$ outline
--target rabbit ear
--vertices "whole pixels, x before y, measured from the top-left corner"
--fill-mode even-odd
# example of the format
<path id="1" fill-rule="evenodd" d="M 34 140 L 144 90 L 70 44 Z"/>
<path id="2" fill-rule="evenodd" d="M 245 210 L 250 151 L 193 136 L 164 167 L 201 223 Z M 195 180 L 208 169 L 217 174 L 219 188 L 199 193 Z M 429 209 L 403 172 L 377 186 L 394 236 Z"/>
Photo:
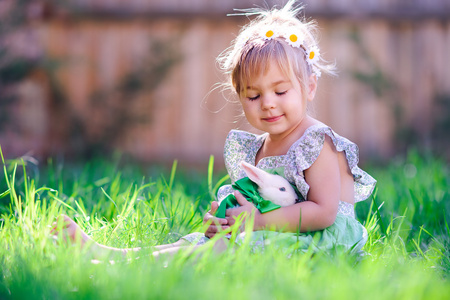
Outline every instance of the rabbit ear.
<path id="1" fill-rule="evenodd" d="M 259 187 L 263 187 L 265 182 L 267 186 L 267 179 L 269 176 L 269 174 L 262 170 L 258 168 L 243 161 L 242 163 L 241 161 L 241 166 L 249 178 L 251 180 L 256 183 Z"/>

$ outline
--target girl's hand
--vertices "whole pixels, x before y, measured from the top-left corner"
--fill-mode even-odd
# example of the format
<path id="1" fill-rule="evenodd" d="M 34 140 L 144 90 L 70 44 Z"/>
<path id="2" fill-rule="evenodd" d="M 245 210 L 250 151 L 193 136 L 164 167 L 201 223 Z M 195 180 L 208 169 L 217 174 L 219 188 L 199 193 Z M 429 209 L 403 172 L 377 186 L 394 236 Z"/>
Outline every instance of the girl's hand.
<path id="1" fill-rule="evenodd" d="M 261 214 L 256 208 L 253 203 L 250 202 L 246 200 L 246 199 L 239 191 L 235 191 L 234 194 L 235 197 L 240 206 L 235 208 L 231 208 L 226 210 L 226 219 L 228 222 L 229 226 L 233 225 L 234 224 L 237 217 L 239 215 L 243 212 L 245 212 L 244 221 L 245 223 L 245 219 L 253 213 L 255 213 L 254 225 L 256 226 L 257 222 L 258 221 Z"/>
<path id="2" fill-rule="evenodd" d="M 219 230 L 223 230 L 229 227 L 228 222 L 227 220 L 222 218 L 218 218 L 214 216 L 219 206 L 218 202 L 214 200 L 211 204 L 211 210 L 206 213 L 204 217 L 203 222 L 205 224 L 209 222 L 210 222 L 210 224 L 205 233 L 205 237 L 212 238 Z"/>

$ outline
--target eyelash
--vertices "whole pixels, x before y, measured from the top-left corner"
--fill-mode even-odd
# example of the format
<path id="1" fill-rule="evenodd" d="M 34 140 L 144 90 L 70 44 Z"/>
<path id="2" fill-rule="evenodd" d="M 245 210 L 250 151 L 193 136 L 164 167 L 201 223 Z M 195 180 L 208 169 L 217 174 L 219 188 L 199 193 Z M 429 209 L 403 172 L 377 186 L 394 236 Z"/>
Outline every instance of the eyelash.
<path id="1" fill-rule="evenodd" d="M 258 95 L 254 97 L 247 97 L 250 101 L 254 101 L 258 99 L 260 96 L 261 95 Z M 275 94 L 279 96 L 283 95 L 287 93 L 287 91 L 283 91 L 285 92 L 276 92 Z"/>

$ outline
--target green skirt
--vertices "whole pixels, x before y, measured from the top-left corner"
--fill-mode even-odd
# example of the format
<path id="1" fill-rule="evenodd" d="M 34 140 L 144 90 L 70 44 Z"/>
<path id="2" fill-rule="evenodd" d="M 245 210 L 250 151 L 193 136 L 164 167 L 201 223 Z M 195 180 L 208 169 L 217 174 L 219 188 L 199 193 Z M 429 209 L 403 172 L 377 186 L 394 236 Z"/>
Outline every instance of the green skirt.
<path id="1" fill-rule="evenodd" d="M 238 235 L 235 240 L 236 244 L 240 245 L 244 245 L 248 244 L 254 252 L 262 251 L 267 247 L 275 247 L 276 249 L 292 251 L 301 251 L 305 252 L 311 250 L 315 252 L 322 251 L 343 251 L 355 253 L 361 250 L 367 240 L 367 230 L 354 217 L 338 214 L 333 225 L 323 230 L 300 234 L 287 232 L 267 231 L 254 231 L 249 234 L 243 232 Z M 195 232 L 181 238 L 193 245 L 200 245 L 205 243 L 209 240 L 203 233 Z"/>

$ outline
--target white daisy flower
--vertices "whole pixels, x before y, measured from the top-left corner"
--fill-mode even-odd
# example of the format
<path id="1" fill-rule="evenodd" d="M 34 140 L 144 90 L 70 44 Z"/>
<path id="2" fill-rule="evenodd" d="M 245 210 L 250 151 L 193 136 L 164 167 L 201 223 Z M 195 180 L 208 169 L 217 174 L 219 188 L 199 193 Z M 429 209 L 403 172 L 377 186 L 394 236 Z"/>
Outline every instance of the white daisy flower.
<path id="1" fill-rule="evenodd" d="M 320 56 L 320 52 L 318 47 L 316 46 L 312 46 L 311 48 L 306 50 L 306 60 L 311 66 L 317 62 L 318 62 Z"/>
<path id="2" fill-rule="evenodd" d="M 287 43 L 293 47 L 298 48 L 303 44 L 303 39 L 302 39 L 296 34 L 287 34 L 284 36 Z"/>
<path id="3" fill-rule="evenodd" d="M 270 40 L 275 38 L 278 37 L 278 33 L 273 29 L 269 27 L 267 27 L 263 29 L 261 33 L 263 39 L 266 40 Z"/>

